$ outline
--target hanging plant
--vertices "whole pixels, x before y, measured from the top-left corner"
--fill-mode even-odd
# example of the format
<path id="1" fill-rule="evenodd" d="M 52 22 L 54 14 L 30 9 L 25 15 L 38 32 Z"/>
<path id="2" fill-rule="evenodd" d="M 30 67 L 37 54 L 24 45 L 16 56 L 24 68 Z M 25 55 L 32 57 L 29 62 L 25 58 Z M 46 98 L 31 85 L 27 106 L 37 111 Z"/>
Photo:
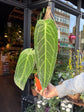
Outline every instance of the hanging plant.
<path id="1" fill-rule="evenodd" d="M 23 50 L 20 56 L 17 64 L 14 78 L 15 82 L 19 88 L 20 87 L 23 91 L 25 86 L 25 85 L 29 76 L 33 71 L 35 63 L 36 62 L 37 71 L 38 77 L 40 81 L 42 88 L 43 89 L 47 87 L 52 77 L 56 61 L 58 49 L 58 38 L 57 38 L 58 36 L 56 27 L 54 21 L 52 19 L 49 19 L 45 20 L 38 20 L 38 21 L 35 28 L 34 37 L 34 43 L 35 53 L 34 50 L 29 49 Z M 35 62 L 35 58 L 36 56 L 36 60 Z"/>

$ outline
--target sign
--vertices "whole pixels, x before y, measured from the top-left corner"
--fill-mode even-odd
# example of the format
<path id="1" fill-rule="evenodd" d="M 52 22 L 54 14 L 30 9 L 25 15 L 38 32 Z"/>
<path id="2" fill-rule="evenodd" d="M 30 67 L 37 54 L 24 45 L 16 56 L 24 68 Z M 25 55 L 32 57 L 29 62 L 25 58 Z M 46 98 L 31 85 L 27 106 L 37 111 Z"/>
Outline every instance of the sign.
<path id="1" fill-rule="evenodd" d="M 60 47 L 64 47 L 73 48 L 75 47 L 71 44 L 65 43 L 60 43 Z"/>

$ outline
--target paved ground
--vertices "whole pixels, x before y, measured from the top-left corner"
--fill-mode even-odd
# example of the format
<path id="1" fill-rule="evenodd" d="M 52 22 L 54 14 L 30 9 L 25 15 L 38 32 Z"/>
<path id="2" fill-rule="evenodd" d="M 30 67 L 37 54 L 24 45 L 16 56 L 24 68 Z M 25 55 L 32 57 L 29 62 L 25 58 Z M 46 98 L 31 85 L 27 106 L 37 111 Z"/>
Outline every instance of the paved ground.
<path id="1" fill-rule="evenodd" d="M 9 75 L 7 76 L 0 76 L 0 112 L 21 112 L 21 92 L 18 88 L 14 83 L 13 78 L 13 76 Z"/>

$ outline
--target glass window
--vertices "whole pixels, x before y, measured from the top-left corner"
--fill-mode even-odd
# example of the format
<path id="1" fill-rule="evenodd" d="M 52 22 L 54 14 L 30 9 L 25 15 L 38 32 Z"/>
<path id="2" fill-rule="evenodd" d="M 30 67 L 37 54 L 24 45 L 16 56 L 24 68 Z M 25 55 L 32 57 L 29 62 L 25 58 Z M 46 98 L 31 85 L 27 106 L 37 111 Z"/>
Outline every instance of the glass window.
<path id="1" fill-rule="evenodd" d="M 56 21 L 59 22 L 59 17 L 56 16 Z"/>
<path id="2" fill-rule="evenodd" d="M 69 33 L 69 29 L 66 29 L 66 33 Z"/>
<path id="3" fill-rule="evenodd" d="M 63 23 L 65 23 L 65 19 L 63 19 Z"/>
<path id="4" fill-rule="evenodd" d="M 54 15 L 55 21 L 59 22 L 60 17 L 59 19 L 59 17 L 55 15 L 55 17 Z"/>
<path id="5" fill-rule="evenodd" d="M 68 19 L 66 23 L 69 24 L 70 24 L 70 21 Z"/>
<path id="6" fill-rule="evenodd" d="M 62 28 L 62 32 L 65 32 L 65 28 Z"/>
<path id="7" fill-rule="evenodd" d="M 68 20 L 66 18 L 66 24 L 68 24 Z"/>
<path id="8" fill-rule="evenodd" d="M 64 19 L 60 18 L 60 22 L 63 22 L 63 20 Z"/>
<path id="9" fill-rule="evenodd" d="M 62 28 L 60 26 L 60 30 L 62 33 Z"/>
<path id="10" fill-rule="evenodd" d="M 70 33 L 73 33 L 75 35 L 75 30 L 74 30 L 76 26 L 76 16 L 73 15 L 66 12 L 62 10 L 59 10 L 58 8 L 56 8 L 56 11 L 59 11 L 60 12 L 60 16 L 59 13 L 55 13 L 56 15 L 55 16 L 56 16 L 55 19 L 56 21 L 58 21 L 59 23 L 57 23 L 60 29 L 60 40 L 61 40 L 61 37 L 62 37 L 62 40 L 64 38 L 64 40 L 69 42 L 68 37 L 64 35 L 62 36 L 63 33 L 66 33 L 68 36 Z M 83 25 L 81 25 L 83 31 Z M 84 22 L 81 23 L 84 24 Z M 63 15 L 63 13 L 65 14 Z M 67 17 L 67 15 L 69 16 Z M 63 25 L 62 23 L 64 23 Z M 65 25 L 65 24 L 67 24 Z M 62 33 L 62 32 L 64 32 Z M 67 26 L 66 25 L 67 25 Z"/>

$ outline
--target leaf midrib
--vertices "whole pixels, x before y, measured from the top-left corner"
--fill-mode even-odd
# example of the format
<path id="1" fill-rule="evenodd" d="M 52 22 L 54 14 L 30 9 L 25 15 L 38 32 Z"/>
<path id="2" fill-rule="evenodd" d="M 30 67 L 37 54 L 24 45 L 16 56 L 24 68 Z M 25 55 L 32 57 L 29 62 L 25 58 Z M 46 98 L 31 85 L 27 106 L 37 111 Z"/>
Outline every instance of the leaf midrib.
<path id="1" fill-rule="evenodd" d="M 26 67 L 29 57 L 28 55 L 26 61 L 26 62 L 22 73 L 23 74 L 25 70 L 25 69 L 27 66 Z M 22 75 L 21 80 L 23 79 L 23 75 Z"/>
<path id="2" fill-rule="evenodd" d="M 45 85 L 46 73 L 46 38 L 45 39 L 45 70 L 44 75 L 45 73 L 44 77 L 45 75 L 44 80 L 44 85 Z M 46 24 L 45 22 L 45 36 L 43 37 L 46 37 Z"/>

